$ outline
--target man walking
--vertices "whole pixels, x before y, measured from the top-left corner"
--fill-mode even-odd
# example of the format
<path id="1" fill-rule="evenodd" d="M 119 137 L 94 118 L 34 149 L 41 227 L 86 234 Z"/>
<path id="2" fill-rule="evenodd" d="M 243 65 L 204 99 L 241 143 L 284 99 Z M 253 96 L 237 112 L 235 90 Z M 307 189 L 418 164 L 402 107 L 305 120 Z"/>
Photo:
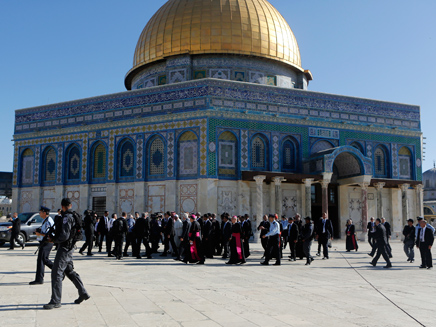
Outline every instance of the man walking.
<path id="1" fill-rule="evenodd" d="M 124 212 L 122 212 L 122 216 L 114 221 L 113 225 L 111 229 L 113 237 L 115 243 L 114 254 L 117 260 L 122 260 L 123 241 L 128 229 L 126 220 L 127 214 Z M 116 214 L 115 217 L 113 218 L 116 218 Z"/>
<path id="2" fill-rule="evenodd" d="M 381 255 L 383 257 L 387 264 L 383 267 L 386 268 L 391 268 L 392 266 L 389 257 L 386 252 L 387 240 L 387 235 L 385 226 L 381 223 L 381 219 L 377 217 L 376 224 L 376 230 L 374 234 L 375 240 L 375 245 L 377 250 L 376 254 L 374 258 L 370 263 L 371 265 L 375 267 Z"/>
<path id="3" fill-rule="evenodd" d="M 306 256 L 307 260 L 305 265 L 310 265 L 314 260 L 310 253 L 311 251 L 311 247 L 313 238 L 314 228 L 310 217 L 306 217 L 305 220 L 305 224 L 303 227 L 302 235 L 303 249 L 304 255 Z"/>
<path id="4" fill-rule="evenodd" d="M 87 247 L 88 249 L 87 256 L 91 256 L 93 255 L 92 251 L 94 239 L 94 233 L 96 220 L 95 219 L 96 214 L 92 211 L 91 210 L 87 210 L 83 213 L 85 214 L 84 223 L 84 229 L 86 240 L 83 245 L 79 251 L 79 252 L 82 256 Z"/>
<path id="5" fill-rule="evenodd" d="M 287 231 L 286 232 L 290 250 L 290 257 L 289 261 L 296 261 L 296 245 L 298 241 L 299 232 L 298 227 L 294 222 L 293 216 L 288 219 Z"/>
<path id="6" fill-rule="evenodd" d="M 103 216 L 100 220 L 97 227 L 98 247 L 99 248 L 98 251 L 100 254 L 102 251 L 103 241 L 105 238 L 105 236 L 107 240 L 108 227 L 109 219 L 109 212 L 107 211 L 105 211 Z"/>
<path id="7" fill-rule="evenodd" d="M 53 309 L 61 307 L 62 283 L 65 274 L 73 283 L 77 289 L 80 297 L 74 301 L 77 305 L 84 301 L 89 299 L 90 297 L 85 288 L 79 275 L 74 271 L 73 260 L 73 254 L 76 242 L 80 235 L 81 221 L 80 217 L 76 213 L 71 210 L 72 206 L 70 198 L 64 198 L 61 202 L 62 211 L 60 219 L 58 218 L 55 223 L 55 234 L 53 239 L 48 239 L 59 245 L 53 265 L 51 276 L 52 284 L 52 294 L 50 302 L 44 306 L 44 309 Z"/>
<path id="8" fill-rule="evenodd" d="M 329 239 L 333 240 L 333 227 L 331 222 L 328 218 L 327 213 L 323 212 L 322 217 L 318 222 L 316 231 L 317 239 L 321 245 L 323 249 L 323 259 L 329 259 L 328 248 L 328 243 Z"/>
<path id="9" fill-rule="evenodd" d="M 421 255 L 421 266 L 418 268 L 425 268 L 430 269 L 433 267 L 432 262 L 432 258 L 431 249 L 434 242 L 434 234 L 432 230 L 427 226 L 426 220 L 421 220 L 420 225 L 421 229 L 418 232 L 418 236 L 416 242 L 416 244 L 420 251 Z"/>
<path id="10" fill-rule="evenodd" d="M 13 217 L 10 218 L 10 222 L 12 222 L 12 226 L 10 240 L 10 246 L 9 250 L 14 250 L 15 246 L 15 242 L 16 242 L 20 245 L 23 250 L 24 248 L 24 239 L 23 241 L 18 237 L 20 233 L 21 229 L 21 222 L 19 218 L 17 213 L 13 213 Z"/>
<path id="11" fill-rule="evenodd" d="M 413 219 L 408 219 L 408 223 L 405 226 L 403 230 L 404 240 L 404 251 L 407 257 L 409 258 L 406 260 L 412 263 L 414 262 L 414 255 L 415 235 L 415 228 L 413 224 Z"/>
<path id="12" fill-rule="evenodd" d="M 166 256 L 169 251 L 169 246 L 171 242 L 172 251 L 175 252 L 175 256 L 177 257 L 178 256 L 178 252 L 177 247 L 174 241 L 175 230 L 174 229 L 174 222 L 172 218 L 171 219 L 171 215 L 170 211 L 165 213 L 165 218 L 163 224 L 163 228 L 162 230 L 164 238 L 164 249 L 163 253 L 159 256 Z"/>
<path id="13" fill-rule="evenodd" d="M 36 230 L 37 239 L 40 243 L 38 250 L 37 265 L 35 280 L 29 283 L 29 285 L 36 285 L 44 283 L 44 275 L 45 265 L 52 270 L 53 262 L 49 258 L 49 256 L 53 246 L 53 243 L 48 242 L 48 233 L 54 224 L 53 219 L 49 215 L 50 209 L 46 207 L 41 206 L 39 213 L 40 217 L 44 219 L 40 229 Z"/>
<path id="14" fill-rule="evenodd" d="M 261 237 L 268 239 L 267 249 L 265 255 L 265 261 L 260 263 L 263 265 L 268 265 L 272 257 L 276 257 L 276 261 L 274 265 L 281 265 L 280 244 L 279 246 L 280 238 L 280 223 L 275 220 L 275 216 L 270 214 L 268 220 L 269 218 L 270 225 L 269 232 Z"/>

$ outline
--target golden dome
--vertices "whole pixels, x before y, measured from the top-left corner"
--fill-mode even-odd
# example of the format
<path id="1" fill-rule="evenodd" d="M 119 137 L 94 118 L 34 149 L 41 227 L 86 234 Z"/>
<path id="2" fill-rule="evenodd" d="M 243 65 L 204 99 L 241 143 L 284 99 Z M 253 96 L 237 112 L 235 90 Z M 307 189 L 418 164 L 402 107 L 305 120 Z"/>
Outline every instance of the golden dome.
<path id="1" fill-rule="evenodd" d="M 135 50 L 133 67 L 126 76 L 126 84 L 129 88 L 132 79 L 138 69 L 143 66 L 170 56 L 184 54 L 217 54 L 221 53 L 251 55 L 280 61 L 293 66 L 302 72 L 299 48 L 295 37 L 289 25 L 278 11 L 266 0 L 169 0 L 157 11 L 147 24 L 141 34 Z"/>

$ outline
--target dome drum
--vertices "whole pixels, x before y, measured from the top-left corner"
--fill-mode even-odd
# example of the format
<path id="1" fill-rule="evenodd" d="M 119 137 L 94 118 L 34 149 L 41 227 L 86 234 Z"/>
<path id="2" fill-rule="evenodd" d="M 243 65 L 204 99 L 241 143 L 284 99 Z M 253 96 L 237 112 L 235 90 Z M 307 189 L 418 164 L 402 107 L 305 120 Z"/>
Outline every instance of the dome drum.
<path id="1" fill-rule="evenodd" d="M 130 82 L 131 89 L 138 89 L 204 78 L 213 78 L 275 86 L 286 88 L 292 88 L 307 89 L 308 81 L 306 74 L 298 71 L 286 64 L 268 59 L 248 56 L 204 54 L 206 55 L 186 55 L 174 56 L 164 60 L 150 64 L 138 70 Z"/>

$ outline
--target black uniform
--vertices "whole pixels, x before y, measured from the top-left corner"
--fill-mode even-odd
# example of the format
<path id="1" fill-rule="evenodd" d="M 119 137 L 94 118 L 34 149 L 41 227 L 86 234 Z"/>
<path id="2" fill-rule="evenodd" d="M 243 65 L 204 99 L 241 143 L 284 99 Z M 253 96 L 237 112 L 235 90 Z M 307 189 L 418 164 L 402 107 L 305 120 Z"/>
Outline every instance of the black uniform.
<path id="1" fill-rule="evenodd" d="M 202 242 L 204 253 L 206 258 L 213 258 L 213 253 L 214 247 L 213 249 L 212 232 L 212 223 L 209 218 L 203 221 L 202 236 Z"/>
<path id="2" fill-rule="evenodd" d="M 58 247 L 53 265 L 51 276 L 52 282 L 52 294 L 50 304 L 61 304 L 62 286 L 62 282 L 65 275 L 71 280 L 77 289 L 80 297 L 90 298 L 86 290 L 79 275 L 74 271 L 73 260 L 74 245 L 71 239 L 73 232 L 74 234 L 75 220 L 72 210 L 68 210 L 56 218 L 55 225 L 55 235 L 53 241 Z"/>
<path id="3" fill-rule="evenodd" d="M 377 252 L 374 258 L 371 263 L 374 267 L 377 263 L 378 260 L 382 255 L 385 261 L 386 261 L 387 265 L 386 267 L 390 267 L 392 266 L 388 256 L 386 252 L 387 239 L 387 235 L 385 226 L 384 225 L 380 223 L 377 227 L 376 225 L 376 231 L 374 232 L 375 246 L 377 250 Z"/>
<path id="4" fill-rule="evenodd" d="M 31 284 L 42 284 L 44 281 L 44 277 L 45 265 L 51 270 L 53 266 L 53 262 L 49 258 L 50 253 L 53 247 L 53 243 L 48 242 L 47 238 L 44 237 L 39 246 L 38 251 L 37 263 L 36 276 L 34 282 L 31 282 Z M 44 219 L 44 220 L 41 226 L 41 234 L 46 235 L 51 229 L 53 225 L 52 218 L 48 217 Z"/>
<path id="5" fill-rule="evenodd" d="M 21 247 L 24 248 L 24 244 L 18 237 L 20 233 L 21 227 L 21 222 L 19 218 L 14 218 L 12 222 L 12 226 L 10 240 L 10 249 L 14 249 L 15 245 L 15 241 L 20 244 Z"/>
<path id="6" fill-rule="evenodd" d="M 277 234 L 268 236 L 268 240 L 267 247 L 265 254 L 265 261 L 261 263 L 267 265 L 268 265 L 268 263 L 271 259 L 272 258 L 276 258 L 276 265 L 280 265 L 281 264 L 280 243 L 280 233 Z M 272 221 L 274 222 L 270 223 L 270 227 L 275 224 L 279 224 L 280 225 L 278 221 Z M 278 230 L 280 231 L 280 226 L 278 226 Z"/>
<path id="7" fill-rule="evenodd" d="M 215 217 L 212 221 L 212 233 L 211 237 L 213 242 L 214 253 L 212 254 L 221 255 L 222 251 L 222 236 L 220 223 Z"/>
<path id="8" fill-rule="evenodd" d="M 102 216 L 104 217 L 101 217 L 97 226 L 97 238 L 99 250 L 97 251 L 101 252 L 102 251 L 103 241 L 105 237 L 107 238 L 108 229 L 109 217 L 108 217 Z"/>
<path id="9" fill-rule="evenodd" d="M 229 264 L 235 264 L 240 263 L 242 264 L 246 262 L 245 256 L 244 253 L 244 249 L 242 239 L 242 227 L 240 223 L 236 223 L 232 225 L 231 229 L 230 252 L 230 260 L 226 263 Z"/>
<path id="10" fill-rule="evenodd" d="M 242 223 L 243 236 L 244 242 L 243 241 L 244 251 L 245 256 L 247 259 L 250 255 L 249 240 L 252 235 L 252 229 L 251 222 L 249 219 L 245 219 Z"/>

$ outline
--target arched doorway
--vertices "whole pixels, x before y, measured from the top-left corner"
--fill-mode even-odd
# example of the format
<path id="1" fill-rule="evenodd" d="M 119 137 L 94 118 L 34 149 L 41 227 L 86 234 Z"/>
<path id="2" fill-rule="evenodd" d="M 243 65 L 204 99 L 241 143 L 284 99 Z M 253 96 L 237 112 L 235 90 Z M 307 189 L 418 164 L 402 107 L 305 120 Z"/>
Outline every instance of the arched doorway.
<path id="1" fill-rule="evenodd" d="M 328 185 L 327 193 L 328 203 L 328 213 L 333 225 L 335 238 L 341 238 L 341 230 L 343 230 L 340 225 L 341 222 L 339 209 L 340 207 L 339 186 L 347 182 L 354 177 L 364 175 L 364 168 L 361 162 L 353 152 L 343 151 L 332 158 L 332 165 L 331 170 L 332 174 L 330 182 Z M 319 220 L 322 214 L 322 188 L 321 184 L 313 184 L 311 189 L 312 195 L 311 199 L 312 203 L 312 218 L 315 222 Z M 343 201 L 347 201 L 347 199 L 342 199 Z"/>

